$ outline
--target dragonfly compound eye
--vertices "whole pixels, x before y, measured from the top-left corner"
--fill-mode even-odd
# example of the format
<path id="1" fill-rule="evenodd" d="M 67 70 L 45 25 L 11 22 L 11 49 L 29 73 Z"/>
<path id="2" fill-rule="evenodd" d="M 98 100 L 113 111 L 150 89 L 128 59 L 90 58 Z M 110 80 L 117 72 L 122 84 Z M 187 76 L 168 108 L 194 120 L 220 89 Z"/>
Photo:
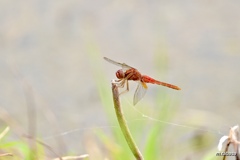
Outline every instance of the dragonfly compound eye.
<path id="1" fill-rule="evenodd" d="M 119 79 L 123 79 L 124 77 L 124 73 L 122 69 L 118 70 L 116 73 L 116 77 Z"/>

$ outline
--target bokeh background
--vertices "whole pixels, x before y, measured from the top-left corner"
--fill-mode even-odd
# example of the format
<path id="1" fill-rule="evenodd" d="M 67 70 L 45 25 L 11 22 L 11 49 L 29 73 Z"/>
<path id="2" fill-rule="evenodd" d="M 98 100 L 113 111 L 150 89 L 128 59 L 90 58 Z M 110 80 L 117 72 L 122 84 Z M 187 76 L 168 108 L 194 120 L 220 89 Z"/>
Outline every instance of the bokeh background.
<path id="1" fill-rule="evenodd" d="M 104 56 L 120 62 L 124 62 L 138 69 L 143 73 L 160 80 L 180 86 L 183 90 L 177 91 L 162 87 L 151 85 L 145 97 L 135 106 L 141 113 L 140 115 L 132 106 L 133 95 L 136 84 L 130 83 L 130 92 L 121 96 L 125 113 L 129 112 L 133 114 L 126 115 L 129 122 L 131 122 L 130 128 L 139 125 L 136 120 L 143 118 L 142 113 L 146 114 L 148 118 L 142 119 L 141 124 L 149 124 L 138 134 L 140 149 L 144 149 L 145 143 L 144 139 L 154 125 L 165 125 L 165 129 L 160 133 L 167 142 L 162 143 L 163 147 L 168 147 L 172 159 L 200 159 L 212 149 L 216 152 L 218 139 L 223 135 L 219 133 L 227 134 L 230 127 L 239 123 L 240 101 L 240 44 L 240 2 L 235 0 L 211 1 L 173 1 L 111 1 L 107 0 L 95 1 L 74 0 L 62 1 L 37 0 L 13 1 L 0 1 L 0 105 L 3 110 L 8 113 L 10 118 L 17 122 L 19 127 L 28 134 L 30 120 L 35 126 L 36 136 L 52 147 L 61 155 L 91 153 L 92 157 L 98 155 L 100 160 L 106 158 L 111 159 L 111 153 L 99 139 L 99 135 L 112 136 L 111 130 L 115 128 L 121 134 L 114 116 L 112 102 L 110 81 L 115 78 L 115 73 L 119 68 L 103 60 Z M 211 143 L 201 149 L 196 149 L 205 139 L 200 136 L 209 133 Z M 194 143 L 195 147 L 190 147 L 182 152 L 180 144 Z M 161 113 L 168 106 L 168 119 Z M 168 124 L 164 122 L 169 122 L 189 126 L 189 128 L 177 125 Z M 32 117 L 28 113 L 30 108 L 35 108 Z M 1 128 L 11 124 L 2 121 Z M 193 142 L 196 136 L 201 137 L 197 142 Z M 14 138 L 14 130 L 8 136 Z M 172 133 L 171 138 L 166 132 Z M 201 154 L 193 156 L 195 152 Z M 174 147 L 176 152 L 171 152 Z M 161 116 L 156 116 L 157 112 Z M 182 136 L 178 138 L 180 132 Z"/>

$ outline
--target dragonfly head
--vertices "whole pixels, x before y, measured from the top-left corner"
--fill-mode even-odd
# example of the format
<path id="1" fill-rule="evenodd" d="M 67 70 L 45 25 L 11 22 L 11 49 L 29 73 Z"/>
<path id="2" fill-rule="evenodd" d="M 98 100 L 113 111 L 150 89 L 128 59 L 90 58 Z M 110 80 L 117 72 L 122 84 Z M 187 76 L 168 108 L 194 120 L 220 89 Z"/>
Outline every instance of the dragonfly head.
<path id="1" fill-rule="evenodd" d="M 126 76 L 125 75 L 122 69 L 121 69 L 116 72 L 116 76 L 118 79 L 122 79 Z"/>

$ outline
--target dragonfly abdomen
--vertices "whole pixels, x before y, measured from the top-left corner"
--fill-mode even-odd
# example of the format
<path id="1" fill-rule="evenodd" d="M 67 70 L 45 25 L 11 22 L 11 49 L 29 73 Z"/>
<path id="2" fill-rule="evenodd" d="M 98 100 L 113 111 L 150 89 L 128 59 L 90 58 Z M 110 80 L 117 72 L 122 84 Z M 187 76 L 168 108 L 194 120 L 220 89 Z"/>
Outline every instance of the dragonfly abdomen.
<path id="1" fill-rule="evenodd" d="M 157 81 L 156 81 L 155 85 L 156 84 L 168 87 L 169 88 L 171 88 L 177 90 L 181 90 L 181 88 L 179 88 L 179 87 L 168 83 Z"/>
<path id="2" fill-rule="evenodd" d="M 146 82 L 147 83 L 157 84 L 160 85 L 170 88 L 178 90 L 181 90 L 179 87 L 171 84 L 159 81 L 156 80 L 148 76 L 144 76 L 146 75 L 142 76 L 142 81 Z"/>

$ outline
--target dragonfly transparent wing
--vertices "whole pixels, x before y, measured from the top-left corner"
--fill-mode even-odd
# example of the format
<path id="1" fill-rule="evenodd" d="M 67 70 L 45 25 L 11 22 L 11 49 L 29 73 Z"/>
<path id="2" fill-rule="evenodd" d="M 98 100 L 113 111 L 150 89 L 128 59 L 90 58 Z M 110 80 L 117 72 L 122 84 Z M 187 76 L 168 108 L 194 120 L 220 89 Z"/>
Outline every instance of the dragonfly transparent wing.
<path id="1" fill-rule="evenodd" d="M 147 86 L 145 82 L 140 82 L 140 80 L 134 95 L 133 104 L 136 105 L 144 96 L 146 92 L 148 87 Z"/>
<path id="2" fill-rule="evenodd" d="M 126 71 L 127 70 L 132 68 L 134 68 L 124 63 L 120 63 L 110 59 L 106 57 L 103 58 L 110 63 L 111 63 L 118 66 L 122 67 L 122 69 Z"/>

